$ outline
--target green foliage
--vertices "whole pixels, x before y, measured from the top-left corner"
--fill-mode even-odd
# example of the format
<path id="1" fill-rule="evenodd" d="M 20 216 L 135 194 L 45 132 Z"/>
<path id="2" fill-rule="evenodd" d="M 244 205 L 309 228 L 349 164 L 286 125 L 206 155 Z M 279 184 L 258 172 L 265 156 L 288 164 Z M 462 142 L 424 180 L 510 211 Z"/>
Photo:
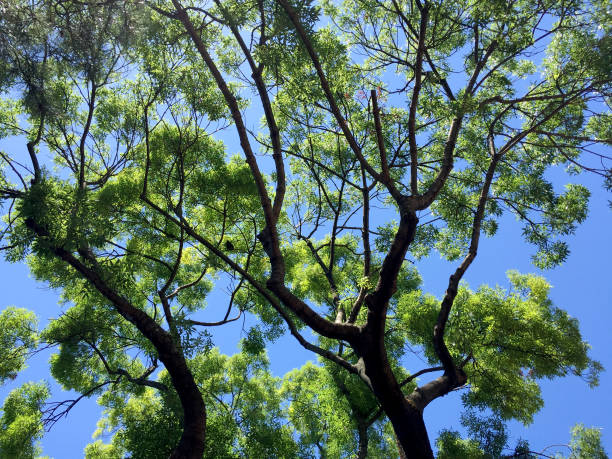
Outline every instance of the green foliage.
<path id="1" fill-rule="evenodd" d="M 508 436 L 505 425 L 500 417 L 492 416 L 488 417 L 479 415 L 472 411 L 468 411 L 461 416 L 461 422 L 466 428 L 470 434 L 470 438 L 478 442 L 480 448 L 484 453 L 486 457 L 494 458 L 502 456 L 502 452 L 507 444 Z"/>
<path id="2" fill-rule="evenodd" d="M 122 453 L 113 445 L 105 444 L 100 440 L 98 440 L 93 443 L 87 445 L 84 451 L 84 457 L 87 459 L 122 459 L 123 457 Z"/>
<path id="3" fill-rule="evenodd" d="M 544 455 L 558 459 L 607 459 L 608 457 L 601 443 L 601 430 L 596 428 L 586 428 L 583 424 L 578 424 L 571 429 L 571 439 L 568 445 L 558 444 L 545 446 L 541 452 L 532 450 L 529 443 L 524 440 L 519 440 L 514 448 L 514 452 L 509 455 L 502 454 L 502 450 L 507 449 L 507 436 L 495 427 L 490 431 L 484 430 L 480 432 L 489 439 L 494 438 L 493 444 L 487 441 L 483 442 L 483 437 L 479 435 L 465 439 L 461 437 L 459 432 L 447 430 L 443 430 L 437 440 L 438 459 L 452 459 L 456 458 L 477 459 L 493 459 L 509 457 L 524 459 L 535 459 Z M 475 420 L 471 415 L 467 427 L 471 429 Z M 554 448 L 564 452 L 558 452 L 551 456 L 550 450 Z M 569 448 L 569 455 L 564 455 Z"/>
<path id="4" fill-rule="evenodd" d="M 468 439 L 461 439 L 458 432 L 446 430 L 446 431 L 441 432 L 437 440 L 438 456 L 439 459 L 447 459 L 460 458 L 458 457 L 469 459 L 483 459 L 487 458 L 486 454 L 480 449 L 478 444 L 476 441 Z"/>
<path id="5" fill-rule="evenodd" d="M 384 419 L 368 419 L 378 410 L 375 399 L 362 382 L 352 376 L 347 376 L 329 365 L 319 366 L 310 363 L 285 375 L 282 381 L 270 375 L 267 360 L 263 354 L 255 355 L 245 352 L 227 358 L 214 349 L 208 354 L 199 356 L 190 363 L 207 404 L 207 434 L 209 438 L 205 457 L 315 457 L 321 454 L 333 458 L 352 457 L 357 451 L 359 422 L 368 423 L 368 454 L 373 457 L 390 457 L 397 454 L 395 442 L 389 425 Z M 126 453 L 135 458 L 167 457 L 181 433 L 181 409 L 175 394 L 159 394 L 149 388 L 143 393 L 124 402 L 115 391 L 104 393 L 99 401 L 105 408 L 105 417 L 100 421 L 96 437 L 113 433 L 110 445 L 97 440 L 86 447 L 86 458 L 109 458 L 122 457 Z M 158 380 L 168 383 L 168 377 L 163 371 Z"/>
<path id="6" fill-rule="evenodd" d="M 570 442 L 571 453 L 569 459 L 591 458 L 596 459 L 607 459 L 608 457 L 601 444 L 601 430 L 596 428 L 586 428 L 583 424 L 578 424 L 572 428 L 571 432 L 572 438 Z"/>
<path id="7" fill-rule="evenodd" d="M 49 391 L 45 383 L 27 383 L 20 387 L 10 392 L 4 402 L 0 419 L 0 457 L 20 459 L 32 459 L 40 454 L 40 448 L 37 441 L 43 436 L 42 415 L 41 410 L 44 403 L 49 396 Z"/>
<path id="8" fill-rule="evenodd" d="M 484 286 L 473 292 L 464 286 L 460 288 L 449 322 L 449 329 L 446 335 L 447 345 L 458 362 L 469 356 L 469 363 L 464 367 L 471 387 L 462 397 L 466 405 L 482 409 L 489 408 L 504 419 L 514 418 L 528 424 L 542 405 L 538 380 L 572 374 L 583 376 L 592 385 L 597 385 L 601 364 L 589 358 L 587 354 L 589 347 L 581 338 L 577 322 L 565 312 L 553 306 L 548 296 L 549 286 L 543 278 L 532 275 L 523 275 L 510 271 L 508 275 L 512 288 L 509 292 L 499 287 L 494 289 Z M 410 341 L 423 346 L 426 354 L 432 363 L 437 361 L 428 334 L 436 320 L 439 303 L 435 298 L 416 292 L 400 297 L 398 307 Z"/>
<path id="9" fill-rule="evenodd" d="M 267 357 L 263 354 L 242 353 L 229 357 L 220 354 L 216 348 L 207 353 L 196 356 L 190 364 L 207 405 L 207 449 L 204 457 L 296 457 L 297 448 L 283 414 L 283 401 L 280 391 L 280 381 L 269 374 Z M 105 445 L 98 440 L 87 447 L 86 453 L 88 458 L 107 457 L 128 452 L 132 458 L 148 458 L 167 457 L 182 433 L 180 404 L 174 392 L 160 394 L 150 388 L 124 402 L 114 391 L 105 393 L 98 401 L 105 407 L 105 417 L 100 421 L 97 436 L 110 432 L 114 433 L 111 445 Z M 170 381 L 166 371 L 161 371 L 159 380 L 169 385 Z"/>
<path id="10" fill-rule="evenodd" d="M 0 353 L 2 356 L 0 363 L 0 384 L 5 382 L 9 379 L 15 379 L 18 372 L 24 368 L 28 353 L 36 349 L 38 342 L 37 319 L 34 313 L 25 309 L 13 307 L 9 307 L 0 312 Z"/>
<path id="11" fill-rule="evenodd" d="M 355 457 L 358 451 L 360 428 L 365 429 L 368 440 L 368 455 L 372 457 L 392 457 L 397 455 L 396 445 L 388 424 L 374 416 L 378 408 L 375 398 L 363 383 L 353 375 L 348 375 L 329 364 L 318 366 L 308 362 L 303 367 L 293 370 L 285 375 L 281 391 L 284 398 L 290 402 L 287 413 L 288 419 L 298 435 L 301 457 L 320 457 L 343 458 Z"/>
<path id="12" fill-rule="evenodd" d="M 612 169 L 598 149 L 612 144 L 611 90 L 612 50 L 610 7 L 606 1 L 504 1 L 406 2 L 363 0 L 288 0 L 294 18 L 275 0 L 186 1 L 179 15 L 170 1 L 13 1 L 0 4 L 0 137 L 23 140 L 26 162 L 15 152 L 0 152 L 0 198 L 6 213 L 1 233 L 7 261 L 28 263 L 34 278 L 60 291 L 63 313 L 38 335 L 34 315 L 22 309 L 8 308 L 0 314 L 0 383 L 13 378 L 40 343 L 57 348 L 50 360 L 50 374 L 65 388 L 98 398 L 105 411 L 98 433 L 112 435 L 109 445 L 99 439 L 85 448 L 87 458 L 166 457 L 180 438 L 183 409 L 149 330 L 161 327 L 194 376 L 208 408 L 206 457 L 353 457 L 368 439 L 368 457 L 397 456 L 393 430 L 366 381 L 328 362 L 306 364 L 279 379 L 271 375 L 264 349 L 287 330 L 287 324 L 269 299 L 281 301 L 292 332 L 310 340 L 304 310 L 333 322 L 352 322 L 365 337 L 375 317 L 386 328 L 379 333 L 388 378 L 395 378 L 407 395 L 419 387 L 408 364 L 414 351 L 436 368 L 442 360 L 431 339 L 442 301 L 422 291 L 418 266 L 407 265 L 397 233 L 405 195 L 430 193 L 434 202 L 414 214 L 420 220 L 406 256 L 413 261 L 437 255 L 454 262 L 477 253 L 478 237 L 493 237 L 510 214 L 518 220 L 536 266 L 544 270 L 564 263 L 570 252 L 569 239 L 587 217 L 591 191 L 574 176 L 586 170 L 600 175 L 612 189 Z M 468 376 L 463 398 L 468 439 L 451 430 L 443 431 L 437 442 L 440 458 L 499 458 L 508 440 L 503 422 L 514 418 L 528 425 L 542 405 L 539 380 L 577 374 L 596 386 L 601 365 L 590 358 L 576 320 L 552 304 L 544 278 L 509 272 L 510 288 L 460 285 L 443 336 L 452 358 Z M 46 396 L 44 386 L 26 385 L 6 399 L 0 436 L 0 455 L 35 455 L 40 431 L 39 405 Z M 220 355 L 204 325 L 244 315 L 256 317 L 235 357 Z M 315 339 L 320 355 L 330 352 L 363 370 L 363 348 L 320 332 Z M 576 427 L 572 457 L 604 457 L 598 431 Z M 116 303 L 118 297 L 149 319 L 147 337 Z M 397 279 L 379 278 L 391 247 L 397 248 Z M 297 301 L 293 307 L 266 282 L 274 272 Z M 377 313 L 370 301 L 390 279 L 390 298 Z M 227 289 L 228 308 L 218 308 L 210 293 Z M 264 213 L 284 189 L 285 195 L 277 216 Z M 180 20 L 186 13 L 197 30 L 193 35 Z M 271 251 L 266 236 L 278 237 L 278 252 Z M 294 25 L 296 17 L 311 48 Z M 461 124 L 456 140 L 448 133 Z M 379 109 L 375 120 L 372 90 Z"/>

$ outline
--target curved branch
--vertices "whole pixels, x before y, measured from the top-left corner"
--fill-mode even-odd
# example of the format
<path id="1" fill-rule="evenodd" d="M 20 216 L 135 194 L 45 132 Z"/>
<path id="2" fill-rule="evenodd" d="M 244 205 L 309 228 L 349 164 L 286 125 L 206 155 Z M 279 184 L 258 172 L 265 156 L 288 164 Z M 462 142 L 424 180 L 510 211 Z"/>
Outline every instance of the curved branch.
<path id="1" fill-rule="evenodd" d="M 503 153 L 496 152 L 492 134 L 488 138 L 491 157 L 491 162 L 487 171 L 479 199 L 478 206 L 473 221 L 471 240 L 467 255 L 454 274 L 450 276 L 446 292 L 441 304 L 433 335 L 433 341 L 435 352 L 442 363 L 445 371 L 445 380 L 438 378 L 440 383 L 445 381 L 449 382 L 448 390 L 465 383 L 465 374 L 462 370 L 457 368 L 444 341 L 444 332 L 454 300 L 457 294 L 460 280 L 476 256 L 479 243 L 481 224 L 484 217 L 486 204 L 489 198 L 489 190 L 492 183 L 496 168 Z"/>

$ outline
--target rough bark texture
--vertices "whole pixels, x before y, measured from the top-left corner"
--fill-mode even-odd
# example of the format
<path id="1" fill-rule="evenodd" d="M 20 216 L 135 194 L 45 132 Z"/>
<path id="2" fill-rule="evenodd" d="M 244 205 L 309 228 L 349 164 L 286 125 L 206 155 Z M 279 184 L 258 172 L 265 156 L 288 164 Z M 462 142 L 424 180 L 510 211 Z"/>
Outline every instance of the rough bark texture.
<path id="1" fill-rule="evenodd" d="M 399 456 L 400 459 L 407 459 L 407 457 L 402 447 L 397 438 L 397 436 L 395 436 L 395 439 L 398 450 Z"/>

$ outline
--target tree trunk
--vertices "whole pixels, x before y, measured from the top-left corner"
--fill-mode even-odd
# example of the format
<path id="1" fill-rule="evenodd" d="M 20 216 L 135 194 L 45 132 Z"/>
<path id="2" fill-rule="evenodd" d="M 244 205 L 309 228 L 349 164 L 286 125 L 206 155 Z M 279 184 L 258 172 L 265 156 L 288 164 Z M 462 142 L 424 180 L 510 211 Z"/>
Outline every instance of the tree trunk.
<path id="1" fill-rule="evenodd" d="M 169 459 L 202 459 L 204 453 L 206 424 L 206 409 L 202 396 L 182 354 L 177 352 L 177 355 L 164 355 L 165 358 L 160 357 L 171 377 L 173 385 L 179 397 L 183 411 L 183 431 L 180 440 L 171 454 Z"/>
<path id="2" fill-rule="evenodd" d="M 357 459 L 367 459 L 368 447 L 368 426 L 364 419 L 358 419 L 358 438 L 359 436 L 358 454 Z"/>
<path id="3" fill-rule="evenodd" d="M 434 457 L 422 415 L 419 411 L 411 408 L 407 409 L 404 407 L 392 416 L 389 417 L 394 429 L 400 451 L 400 456 L 409 459 L 433 459 Z"/>
<path id="4" fill-rule="evenodd" d="M 423 418 L 422 412 L 409 404 L 394 377 L 392 381 L 376 382 L 372 379 L 379 379 L 370 377 L 375 394 L 381 404 L 384 411 L 388 417 L 394 429 L 397 440 L 398 446 L 403 449 L 404 456 L 399 455 L 408 459 L 433 459 L 433 453 Z M 393 390 L 393 386 L 397 387 L 397 391 Z"/>
<path id="5" fill-rule="evenodd" d="M 398 451 L 399 459 L 407 459 L 406 455 L 396 435 L 394 436 L 396 443 L 396 447 L 397 445 Z"/>
<path id="6" fill-rule="evenodd" d="M 380 336 L 376 339 L 365 339 L 359 343 L 357 351 L 362 358 L 365 365 L 365 371 L 370 380 L 372 390 L 380 403 L 382 408 L 389 419 L 394 429 L 398 444 L 403 450 L 407 459 L 434 459 L 433 453 L 423 418 L 422 411 L 408 401 L 402 391 L 391 369 L 387 356 L 382 335 L 370 329 L 371 334 L 367 333 L 363 336 Z"/>

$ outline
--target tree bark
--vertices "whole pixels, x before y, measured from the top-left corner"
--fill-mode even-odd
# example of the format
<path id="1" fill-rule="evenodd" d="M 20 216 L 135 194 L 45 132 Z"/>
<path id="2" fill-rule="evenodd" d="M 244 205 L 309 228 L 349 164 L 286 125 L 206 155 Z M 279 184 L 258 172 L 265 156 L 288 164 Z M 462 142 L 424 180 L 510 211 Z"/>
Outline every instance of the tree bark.
<path id="1" fill-rule="evenodd" d="M 398 451 L 399 459 L 407 459 L 406 455 L 396 435 L 395 437 L 396 445 L 398 449 Z"/>
<path id="2" fill-rule="evenodd" d="M 387 311 L 390 299 L 396 288 L 397 277 L 408 247 L 414 238 L 418 219 L 413 212 L 403 212 L 399 227 L 390 250 L 383 263 L 378 284 L 374 292 L 366 296 L 365 303 L 368 308 L 367 322 L 358 339 L 350 342 L 362 360 L 365 374 L 369 380 L 370 386 L 393 426 L 399 444 L 408 459 L 433 459 L 433 453 L 424 422 L 421 409 L 405 396 L 391 368 L 384 341 Z"/>
<path id="3" fill-rule="evenodd" d="M 398 444 L 403 450 L 407 459 L 433 459 L 433 453 L 422 415 L 422 411 L 413 403 L 407 399 L 392 371 L 384 343 L 384 321 L 378 320 L 374 317 L 368 317 L 368 324 L 377 324 L 378 326 L 365 327 L 361 340 L 355 343 L 356 351 L 361 357 L 374 394 L 377 398 L 394 429 Z M 370 308 L 369 316 L 373 316 L 382 312 L 376 308 Z"/>
<path id="4" fill-rule="evenodd" d="M 405 396 L 392 370 L 387 355 L 384 339 L 385 318 L 375 318 L 379 314 L 386 314 L 386 308 L 378 308 L 370 306 L 368 324 L 364 329 L 361 341 L 355 343 L 356 350 L 363 361 L 365 373 L 369 379 L 372 391 L 377 398 L 394 429 L 398 444 L 404 452 L 407 459 L 433 459 L 433 453 L 423 418 L 423 411 L 414 403 Z"/>
<path id="5" fill-rule="evenodd" d="M 404 413 L 399 416 L 392 423 L 400 449 L 400 457 L 404 457 L 407 459 L 432 459 L 434 458 L 428 435 L 421 412 L 413 409 L 403 409 Z"/>
<path id="6" fill-rule="evenodd" d="M 374 393 L 379 401 L 385 413 L 388 417 L 394 429 L 398 444 L 403 450 L 407 459 L 434 459 L 433 453 L 423 418 L 422 411 L 408 401 L 402 391 L 391 369 L 385 353 L 384 354 L 364 356 L 365 370 L 370 379 Z"/>
<path id="7" fill-rule="evenodd" d="M 159 358 L 166 368 L 179 397 L 183 411 L 183 432 L 177 445 L 169 457 L 172 459 L 201 459 L 204 453 L 206 422 L 206 408 L 201 394 L 181 349 L 175 342 L 171 335 L 142 310 L 136 307 L 126 298 L 113 289 L 97 271 L 62 247 L 52 245 L 54 241 L 49 241 L 47 230 L 39 225 L 31 218 L 27 218 L 24 223 L 41 239 L 46 239 L 50 243 L 50 250 L 59 258 L 71 266 L 78 272 L 102 295 L 109 300 L 119 314 L 134 325 L 152 344 L 156 349 Z M 79 251 L 84 259 L 92 263 L 91 256 L 84 251 Z"/>
<path id="8" fill-rule="evenodd" d="M 160 359 L 166 367 L 171 377 L 173 385 L 176 390 L 182 405 L 183 413 L 183 431 L 179 442 L 171 454 L 169 459 L 201 459 L 204 453 L 205 444 L 206 422 L 206 408 L 200 392 L 185 359 L 180 353 L 179 357 L 170 355 L 165 361 L 162 357 L 160 352 Z"/>
<path id="9" fill-rule="evenodd" d="M 358 454 L 357 459 L 367 459 L 368 447 L 368 426 L 364 419 L 358 419 L 358 436 L 359 440 L 358 449 Z"/>

